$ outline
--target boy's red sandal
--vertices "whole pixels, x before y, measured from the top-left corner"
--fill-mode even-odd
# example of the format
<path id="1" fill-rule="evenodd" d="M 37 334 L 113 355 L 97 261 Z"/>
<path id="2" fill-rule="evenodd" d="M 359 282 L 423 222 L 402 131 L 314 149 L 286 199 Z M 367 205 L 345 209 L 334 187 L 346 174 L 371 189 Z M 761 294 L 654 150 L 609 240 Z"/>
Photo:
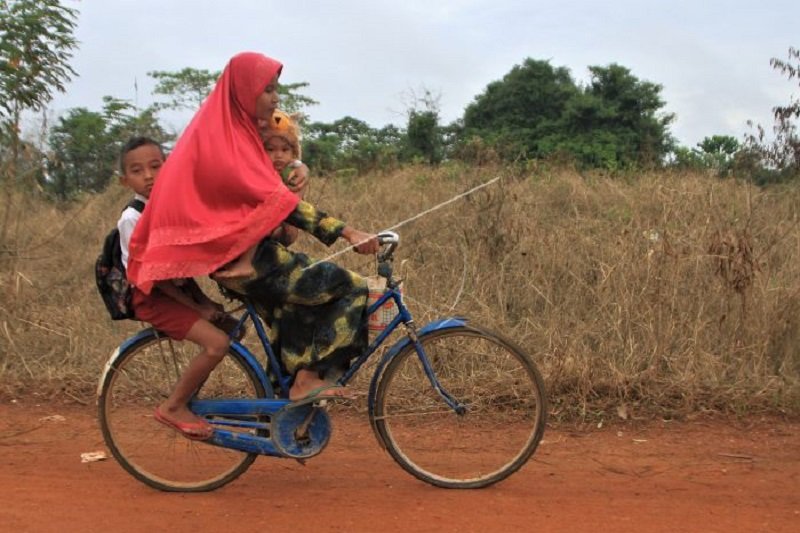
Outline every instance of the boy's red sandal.
<path id="1" fill-rule="evenodd" d="M 177 431 L 183 436 L 191 440 L 203 441 L 209 439 L 213 434 L 213 429 L 208 423 L 188 422 L 179 422 L 169 418 L 161 412 L 159 408 L 154 409 L 154 419 L 160 423 Z"/>

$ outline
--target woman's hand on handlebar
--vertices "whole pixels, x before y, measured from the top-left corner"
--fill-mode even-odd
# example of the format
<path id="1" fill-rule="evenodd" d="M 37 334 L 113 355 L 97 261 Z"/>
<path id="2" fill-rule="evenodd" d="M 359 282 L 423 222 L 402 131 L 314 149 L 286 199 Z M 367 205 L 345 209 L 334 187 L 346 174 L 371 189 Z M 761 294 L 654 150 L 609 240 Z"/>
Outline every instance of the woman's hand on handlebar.
<path id="1" fill-rule="evenodd" d="M 364 254 L 373 254 L 379 252 L 380 246 L 376 235 L 360 231 L 347 226 L 342 230 L 341 236 L 347 240 L 354 248 L 357 253 Z"/>

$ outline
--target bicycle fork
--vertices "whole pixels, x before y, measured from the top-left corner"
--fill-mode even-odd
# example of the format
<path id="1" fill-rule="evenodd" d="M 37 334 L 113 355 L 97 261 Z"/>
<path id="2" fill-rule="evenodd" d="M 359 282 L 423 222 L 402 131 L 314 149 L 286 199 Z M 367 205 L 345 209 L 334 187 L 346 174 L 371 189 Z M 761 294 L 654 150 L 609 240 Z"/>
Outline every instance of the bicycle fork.
<path id="1" fill-rule="evenodd" d="M 444 401 L 457 415 L 462 416 L 466 414 L 467 410 L 466 406 L 454 398 L 439 382 L 428 358 L 419 340 L 413 319 L 405 324 L 407 329 L 408 336 L 414 346 L 418 358 L 423 367 L 425 373 L 433 388 Z"/>

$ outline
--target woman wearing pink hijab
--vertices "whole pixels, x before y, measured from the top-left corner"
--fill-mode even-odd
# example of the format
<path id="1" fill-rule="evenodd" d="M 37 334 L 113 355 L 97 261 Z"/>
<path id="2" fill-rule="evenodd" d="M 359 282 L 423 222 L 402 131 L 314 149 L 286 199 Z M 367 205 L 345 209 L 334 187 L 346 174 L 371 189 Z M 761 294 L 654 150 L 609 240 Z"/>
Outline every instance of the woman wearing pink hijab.
<path id="1" fill-rule="evenodd" d="M 271 327 L 283 366 L 296 377 L 289 396 L 291 400 L 343 395 L 347 391 L 324 380 L 329 371 L 346 367 L 350 359 L 361 354 L 367 345 L 367 334 L 364 314 L 368 292 L 364 278 L 330 263 L 315 263 L 303 254 L 294 253 L 267 237 L 284 221 L 304 230 L 329 245 L 342 236 L 360 253 L 369 254 L 378 251 L 377 239 L 319 211 L 286 188 L 264 149 L 258 127 L 269 122 L 278 104 L 277 81 L 283 65 L 258 53 L 246 52 L 232 57 L 215 87 L 180 138 L 160 172 L 146 208 L 131 237 L 128 278 L 135 285 L 134 304 L 158 290 L 158 281 L 210 275 L 256 245 L 254 264 L 255 275 L 239 283 Z M 192 438 L 207 438 L 212 433 L 209 425 L 189 411 L 185 404 L 222 357 L 201 352 L 182 374 L 170 398 L 157 411 L 158 419 Z"/>

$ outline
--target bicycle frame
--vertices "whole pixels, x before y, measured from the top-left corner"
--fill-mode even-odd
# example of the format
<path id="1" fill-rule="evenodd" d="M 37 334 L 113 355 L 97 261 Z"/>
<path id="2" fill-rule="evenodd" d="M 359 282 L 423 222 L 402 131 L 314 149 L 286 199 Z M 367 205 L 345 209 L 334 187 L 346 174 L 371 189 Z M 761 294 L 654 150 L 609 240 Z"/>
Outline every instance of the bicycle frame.
<path id="1" fill-rule="evenodd" d="M 253 353 L 238 341 L 231 342 L 231 348 L 240 354 L 258 377 L 268 396 L 272 396 L 273 390 L 267 372 L 270 368 L 275 375 L 278 386 L 278 399 L 272 398 L 193 400 L 190 405 L 192 411 L 201 416 L 213 415 L 233 417 L 216 424 L 268 432 L 272 427 L 267 423 L 258 421 L 236 420 L 235 416 L 277 416 L 289 404 L 288 393 L 292 383 L 292 376 L 283 373 L 277 357 L 271 347 L 265 328 L 252 303 L 245 302 L 245 311 L 231 335 L 232 339 L 248 319 L 252 322 L 266 356 L 266 364 L 263 368 Z M 376 385 L 381 373 L 388 362 L 410 343 L 414 344 L 416 353 L 432 386 L 442 398 L 444 402 L 458 414 L 463 414 L 465 410 L 440 384 L 420 343 L 412 315 L 403 302 L 401 292 L 390 283 L 383 295 L 367 309 L 367 315 L 374 313 L 391 297 L 397 306 L 398 313 L 370 344 L 366 351 L 353 362 L 350 368 L 337 382 L 342 385 L 346 384 L 385 341 L 391 333 L 402 324 L 408 329 L 408 335 L 394 344 L 387 352 L 378 365 L 371 381 L 368 399 L 369 409 L 373 410 Z M 265 455 L 286 456 L 270 439 L 244 433 L 217 429 L 209 443 Z M 450 318 L 433 322 L 420 329 L 419 336 L 441 329 L 463 326 L 467 321 L 462 318 Z"/>

